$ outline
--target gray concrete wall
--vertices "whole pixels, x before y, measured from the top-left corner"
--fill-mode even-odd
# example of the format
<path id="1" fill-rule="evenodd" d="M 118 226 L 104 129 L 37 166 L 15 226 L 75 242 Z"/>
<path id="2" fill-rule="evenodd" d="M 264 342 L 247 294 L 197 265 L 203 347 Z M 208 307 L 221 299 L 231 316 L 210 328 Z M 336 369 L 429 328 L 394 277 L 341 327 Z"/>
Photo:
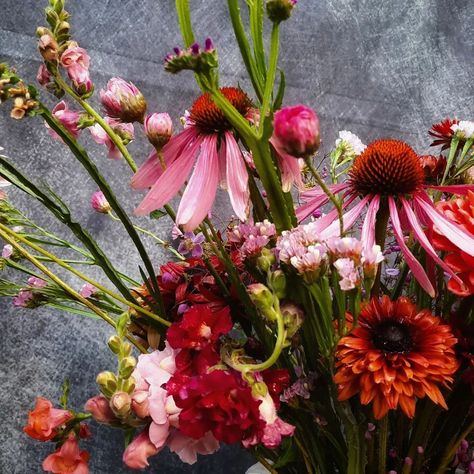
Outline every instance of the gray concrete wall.
<path id="1" fill-rule="evenodd" d="M 287 75 L 286 105 L 303 102 L 317 109 L 322 125 L 323 151 L 328 149 L 342 128 L 356 132 L 365 143 L 380 136 L 405 139 L 420 152 L 427 151 L 430 140 L 427 133 L 432 123 L 448 115 L 473 120 L 474 40 L 472 34 L 473 9 L 471 0 L 300 0 L 293 18 L 282 27 L 282 66 Z M 41 309 L 37 311 L 13 309 L 9 300 L 1 300 L 0 328 L 1 382 L 0 392 L 0 473 L 36 474 L 50 447 L 30 440 L 20 431 L 37 394 L 57 400 L 63 379 L 68 376 L 72 382 L 71 405 L 79 409 L 85 400 L 96 392 L 94 378 L 98 371 L 112 368 L 114 363 L 104 344 L 111 330 L 99 322 Z M 168 111 L 176 121 L 198 93 L 191 74 L 171 76 L 162 71 L 162 57 L 180 41 L 172 0 L 130 0 L 114 1 L 70 0 L 69 5 L 75 39 L 90 52 L 92 79 L 99 90 L 111 76 L 119 75 L 136 83 L 147 97 L 150 111 Z M 94 233 L 118 267 L 136 277 L 138 258 L 119 225 L 93 213 L 89 207 L 89 197 L 97 189 L 62 145 L 51 140 L 38 120 L 11 121 L 6 107 L 0 107 L 0 144 L 24 172 L 48 183 L 61 194 L 74 211 L 75 217 Z M 39 64 L 34 33 L 42 18 L 43 0 L 0 0 L 0 61 L 9 61 L 28 81 L 33 81 Z M 198 38 L 212 36 L 220 51 L 222 84 L 249 87 L 235 44 L 223 0 L 191 1 Z M 175 457 L 164 453 L 154 460 L 150 472 L 243 473 L 252 460 L 237 448 L 227 448 L 190 468 L 183 467 Z M 91 452 L 91 473 L 128 473 L 121 463 L 121 435 L 103 427 L 93 426 L 94 440 L 85 444 Z M 107 160 L 104 149 L 84 136 L 93 157 L 130 211 L 141 197 L 128 189 L 129 169 L 124 163 Z M 42 225 L 68 235 L 43 208 L 13 190 L 10 198 Z M 149 146 L 141 139 L 129 146 L 138 164 L 145 159 Z M 165 239 L 169 235 L 170 225 L 165 220 L 150 225 Z M 221 194 L 217 204 L 219 215 L 229 215 L 228 198 Z M 167 256 L 149 241 L 148 246 L 158 266 Z"/>

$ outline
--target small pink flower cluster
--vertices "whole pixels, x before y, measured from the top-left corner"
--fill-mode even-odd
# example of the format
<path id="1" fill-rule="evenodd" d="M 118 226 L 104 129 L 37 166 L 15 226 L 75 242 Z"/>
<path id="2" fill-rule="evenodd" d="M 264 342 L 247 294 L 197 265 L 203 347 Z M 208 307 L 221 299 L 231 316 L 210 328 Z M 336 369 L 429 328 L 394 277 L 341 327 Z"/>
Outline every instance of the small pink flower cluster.
<path id="1" fill-rule="evenodd" d="M 242 223 L 231 228 L 228 233 L 228 241 L 238 245 L 241 255 L 245 258 L 259 255 L 264 247 L 267 246 L 271 239 L 276 236 L 276 230 L 275 225 L 267 220 L 253 224 Z"/>
<path id="2" fill-rule="evenodd" d="M 32 290 L 34 288 L 38 289 L 42 288 L 47 285 L 46 281 L 37 277 L 32 276 L 28 278 L 28 287 L 24 288 L 19 291 L 18 295 L 13 298 L 13 305 L 19 307 L 29 308 L 33 307 L 37 305 L 37 299 L 35 295 Z"/>

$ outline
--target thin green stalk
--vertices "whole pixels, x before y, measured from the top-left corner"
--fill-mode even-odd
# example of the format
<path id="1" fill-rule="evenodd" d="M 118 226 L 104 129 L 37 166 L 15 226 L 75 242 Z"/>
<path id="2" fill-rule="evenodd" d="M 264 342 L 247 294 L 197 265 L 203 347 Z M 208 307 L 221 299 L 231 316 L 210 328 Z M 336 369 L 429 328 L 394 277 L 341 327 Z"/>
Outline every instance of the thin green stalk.
<path id="1" fill-rule="evenodd" d="M 378 473 L 385 473 L 386 471 L 387 442 L 388 440 L 388 415 L 385 415 L 380 421 L 379 425 L 378 440 Z"/>
<path id="2" fill-rule="evenodd" d="M 438 474 L 444 473 L 450 463 L 454 457 L 462 441 L 468 437 L 474 430 L 474 419 L 463 431 L 458 437 L 458 438 L 448 445 L 443 456 L 437 471 L 435 472 Z"/>
<path id="3" fill-rule="evenodd" d="M 133 172 L 136 172 L 137 168 L 136 164 L 127 149 L 122 140 L 114 131 L 110 126 L 94 108 L 90 106 L 90 104 L 75 93 L 71 87 L 67 84 L 58 73 L 55 77 L 57 84 L 70 96 L 81 105 L 81 106 L 101 127 L 109 136 L 110 138 L 117 147 Z"/>
<path id="4" fill-rule="evenodd" d="M 459 138 L 455 135 L 452 139 L 449 153 L 445 170 L 440 185 L 442 186 L 444 185 L 449 172 L 454 161 L 459 142 Z"/>
<path id="5" fill-rule="evenodd" d="M 380 206 L 376 216 L 375 233 L 375 241 L 377 245 L 379 245 L 382 251 L 384 250 L 385 246 L 386 237 L 388 224 L 390 214 L 389 212 L 388 203 L 383 199 L 380 204 Z M 372 296 L 378 296 L 380 289 L 380 283 L 381 277 L 382 265 L 379 265 L 378 269 L 373 286 L 371 292 Z"/>
<path id="6" fill-rule="evenodd" d="M 263 37 L 263 20 L 264 6 L 262 0 L 252 0 L 249 4 L 250 30 L 252 39 L 255 59 L 258 70 L 261 77 L 265 78 L 266 72 L 266 66 L 265 51 Z"/>
<path id="7" fill-rule="evenodd" d="M 110 290 L 98 282 L 90 278 L 51 253 L 31 242 L 21 235 L 16 233 L 4 225 L 0 223 L 0 231 L 9 235 L 11 239 L 18 240 L 49 259 L 53 262 L 85 281 L 91 284 L 99 290 L 115 299 L 116 300 L 144 314 L 154 320 L 168 327 L 170 326 L 170 322 L 142 307 L 126 299 Z"/>
<path id="8" fill-rule="evenodd" d="M 279 23 L 273 23 L 271 35 L 270 46 L 269 65 L 266 78 L 265 87 L 262 106 L 260 115 L 259 134 L 260 140 L 263 136 L 264 132 L 264 127 L 270 108 L 271 101 L 275 80 L 278 61 L 279 47 Z"/>
<path id="9" fill-rule="evenodd" d="M 313 165 L 309 157 L 305 159 L 305 163 L 314 178 L 318 184 L 333 204 L 337 210 L 339 222 L 340 232 L 341 238 L 344 234 L 343 212 L 341 203 L 337 197 L 332 193 Z"/>
<path id="10" fill-rule="evenodd" d="M 87 299 L 82 296 L 52 272 L 44 265 L 25 249 L 12 237 L 7 233 L 0 229 L 0 237 L 4 240 L 9 243 L 24 257 L 28 260 L 43 273 L 73 298 L 81 303 L 90 309 L 102 319 L 116 329 L 116 323 L 110 316 L 98 308 Z M 127 336 L 128 339 L 143 353 L 147 352 L 134 338 Z"/>

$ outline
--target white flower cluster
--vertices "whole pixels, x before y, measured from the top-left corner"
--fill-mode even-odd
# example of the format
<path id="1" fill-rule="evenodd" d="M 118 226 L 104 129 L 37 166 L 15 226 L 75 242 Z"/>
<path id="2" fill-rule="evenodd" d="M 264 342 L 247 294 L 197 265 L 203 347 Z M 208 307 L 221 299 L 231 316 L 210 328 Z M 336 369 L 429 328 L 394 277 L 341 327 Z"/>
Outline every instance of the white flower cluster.
<path id="1" fill-rule="evenodd" d="M 460 122 L 451 126 L 451 130 L 458 136 L 463 139 L 474 139 L 474 122 L 470 121 L 460 121 Z"/>

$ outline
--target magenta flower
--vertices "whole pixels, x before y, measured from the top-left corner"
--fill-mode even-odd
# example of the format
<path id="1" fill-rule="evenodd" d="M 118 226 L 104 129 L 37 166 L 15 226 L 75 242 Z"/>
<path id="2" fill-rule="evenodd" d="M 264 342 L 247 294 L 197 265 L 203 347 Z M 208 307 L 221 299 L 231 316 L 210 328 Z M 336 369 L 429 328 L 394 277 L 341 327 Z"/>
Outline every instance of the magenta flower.
<path id="1" fill-rule="evenodd" d="M 181 132 L 171 138 L 163 149 L 163 164 L 152 154 L 132 179 L 132 187 L 136 189 L 152 188 L 135 211 L 136 215 L 145 215 L 169 202 L 177 193 L 191 174 L 190 178 L 179 205 L 176 222 L 187 231 L 193 231 L 208 214 L 211 209 L 220 183 L 227 189 L 234 211 L 239 219 L 245 220 L 248 214 L 249 200 L 248 173 L 242 153 L 232 132 L 231 126 L 221 111 L 214 103 L 208 94 L 204 94 L 195 101 L 190 113 L 191 124 Z M 239 89 L 228 87 L 220 90 L 244 117 L 251 106 L 250 100 L 244 92 Z M 194 171 L 191 173 L 194 162 Z"/>
<path id="2" fill-rule="evenodd" d="M 11 257 L 13 253 L 13 249 L 12 245 L 8 244 L 5 244 L 2 250 L 2 258 L 9 258 Z"/>
<path id="3" fill-rule="evenodd" d="M 33 298 L 33 294 L 31 290 L 23 289 L 19 291 L 18 295 L 13 298 L 13 305 L 17 307 L 24 307 L 24 308 L 28 307 L 28 306 L 30 302 Z"/>
<path id="4" fill-rule="evenodd" d="M 197 258 L 201 257 L 203 253 L 203 249 L 202 244 L 205 240 L 204 234 L 200 233 L 196 235 L 192 232 L 186 232 L 182 237 L 182 239 L 178 247 L 178 252 L 184 255 L 189 254 L 193 257 Z"/>
<path id="5" fill-rule="evenodd" d="M 90 79 L 89 72 L 90 58 L 86 50 L 77 46 L 73 46 L 65 50 L 61 56 L 60 60 L 61 64 L 66 70 L 69 77 L 78 91 L 83 94 L 92 91 L 92 83 Z"/>
<path id="6" fill-rule="evenodd" d="M 99 144 L 105 144 L 108 150 L 108 158 L 117 160 L 121 158 L 122 154 L 105 130 L 98 124 L 97 124 L 89 128 L 94 141 Z M 128 143 L 134 139 L 134 128 L 132 123 L 122 123 L 115 119 L 109 117 L 105 117 L 105 121 L 111 126 L 115 133 L 119 135 L 124 141 Z"/>
<path id="7" fill-rule="evenodd" d="M 94 193 L 93 194 L 91 198 L 91 205 L 94 210 L 99 213 L 102 213 L 107 214 L 111 211 L 111 207 L 105 196 L 102 191 L 98 191 Z"/>
<path id="8" fill-rule="evenodd" d="M 309 107 L 302 105 L 295 105 L 297 106 L 286 107 L 276 112 L 274 118 L 274 131 L 272 143 L 278 151 L 282 151 L 287 154 L 295 157 L 302 158 L 310 156 L 319 148 L 320 141 L 319 120 L 315 112 Z"/>
<path id="9" fill-rule="evenodd" d="M 173 125 L 170 116 L 166 113 L 154 113 L 145 117 L 144 124 L 145 134 L 152 145 L 156 148 L 161 149 L 171 139 Z"/>
<path id="10" fill-rule="evenodd" d="M 349 174 L 349 179 L 346 183 L 330 186 L 333 192 L 343 192 L 343 207 L 345 211 L 343 218 L 345 232 L 351 228 L 360 216 L 366 206 L 367 212 L 362 226 L 361 240 L 368 249 L 373 248 L 375 241 L 375 226 L 377 213 L 382 204 L 387 207 L 395 237 L 409 267 L 424 290 L 431 296 L 435 297 L 435 290 L 425 270 L 409 249 L 404 239 L 402 221 L 405 229 L 411 232 L 429 257 L 462 286 L 462 281 L 438 256 L 424 231 L 424 226 L 436 227 L 436 231 L 469 255 L 474 256 L 474 235 L 467 232 L 460 226 L 448 219 L 436 209 L 432 200 L 424 189 L 429 188 L 456 194 L 465 194 L 470 190 L 474 190 L 474 185 L 433 186 L 424 184 L 424 172 L 417 155 L 411 147 L 402 142 L 394 140 L 379 140 L 370 144 L 355 160 Z M 314 188 L 301 195 L 308 202 L 297 210 L 297 216 L 300 222 L 329 201 L 320 188 Z M 339 234 L 339 223 L 337 219 L 337 212 L 335 209 L 313 223 L 314 229 L 323 240 Z M 347 210 L 359 197 L 361 199 L 353 207 Z"/>
<path id="11" fill-rule="evenodd" d="M 44 280 L 40 278 L 34 276 L 30 276 L 27 281 L 29 286 L 35 288 L 42 288 L 46 286 L 47 284 L 48 283 Z"/>
<path id="12" fill-rule="evenodd" d="M 98 291 L 98 289 L 93 285 L 89 283 L 85 283 L 81 288 L 79 294 L 85 298 L 89 298 L 95 295 Z"/>
<path id="13" fill-rule="evenodd" d="M 80 114 L 76 111 L 70 110 L 66 102 L 63 100 L 56 105 L 52 110 L 52 114 L 71 135 L 76 139 L 79 137 L 80 131 L 78 127 L 78 123 L 80 118 Z M 56 132 L 52 130 L 48 124 L 45 124 L 51 137 L 59 141 L 63 141 Z"/>
<path id="14" fill-rule="evenodd" d="M 137 122 L 142 122 L 146 111 L 146 102 L 143 96 L 137 87 L 132 82 L 127 82 L 121 78 L 116 77 L 109 80 L 105 89 L 100 90 L 100 99 L 105 112 L 108 116 L 127 123 Z"/>

